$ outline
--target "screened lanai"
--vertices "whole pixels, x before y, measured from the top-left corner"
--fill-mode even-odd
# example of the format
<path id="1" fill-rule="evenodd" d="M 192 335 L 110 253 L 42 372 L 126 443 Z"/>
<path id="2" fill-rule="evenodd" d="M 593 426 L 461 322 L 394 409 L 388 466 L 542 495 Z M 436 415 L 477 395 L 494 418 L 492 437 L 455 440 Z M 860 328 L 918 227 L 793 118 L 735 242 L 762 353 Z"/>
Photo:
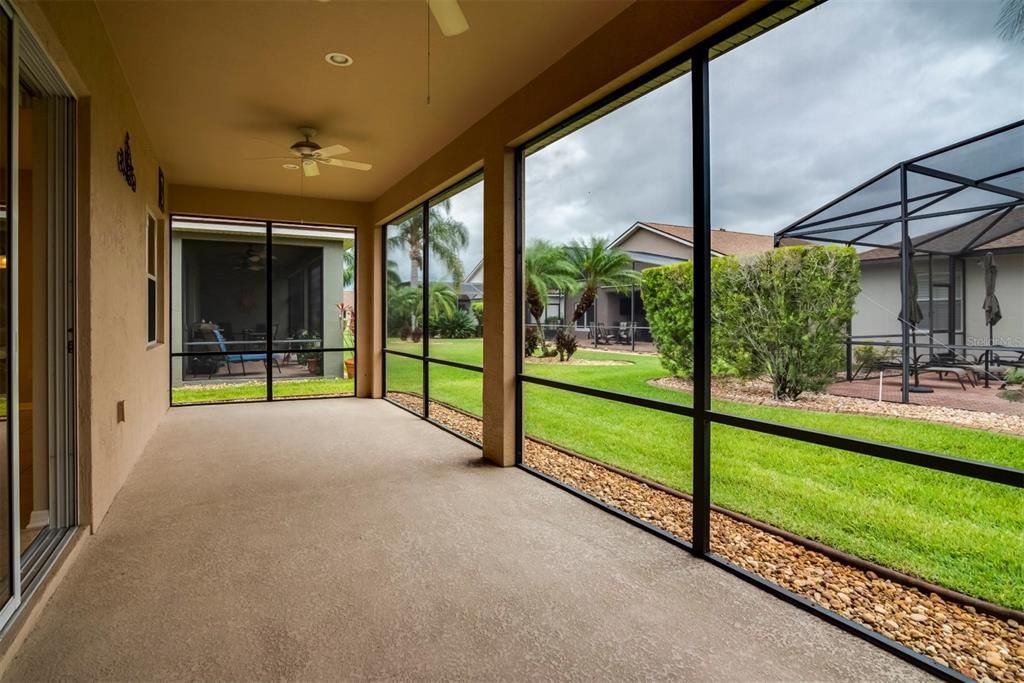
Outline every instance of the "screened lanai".
<path id="1" fill-rule="evenodd" d="M 1003 291 L 1016 302 L 1020 297 L 1016 269 L 1024 274 L 1024 164 L 1024 119 L 896 164 L 774 234 L 777 247 L 800 242 L 845 244 L 856 248 L 862 260 L 862 283 L 866 289 L 877 270 L 866 265 L 888 262 L 898 277 L 892 290 L 899 300 L 898 309 L 890 318 L 898 327 L 893 334 L 851 329 L 848 349 L 862 342 L 889 349 L 899 356 L 888 360 L 891 368 L 901 371 L 901 402 L 909 402 L 910 393 L 930 390 L 920 385 L 920 374 L 930 372 L 962 381 L 965 377 L 988 384 L 1011 367 L 1024 367 L 1024 340 L 1012 334 L 996 340 L 993 330 L 1002 318 L 996 274 L 1003 265 L 1011 266 L 1012 291 Z M 984 329 L 968 331 L 968 318 L 975 313 L 984 317 Z M 941 263 L 942 282 L 934 286 L 932 274 Z M 968 276 L 979 272 L 979 286 L 967 286 Z M 944 288 L 939 307 L 932 293 L 936 286 Z M 851 379 L 852 354 L 848 352 L 847 379 Z"/>

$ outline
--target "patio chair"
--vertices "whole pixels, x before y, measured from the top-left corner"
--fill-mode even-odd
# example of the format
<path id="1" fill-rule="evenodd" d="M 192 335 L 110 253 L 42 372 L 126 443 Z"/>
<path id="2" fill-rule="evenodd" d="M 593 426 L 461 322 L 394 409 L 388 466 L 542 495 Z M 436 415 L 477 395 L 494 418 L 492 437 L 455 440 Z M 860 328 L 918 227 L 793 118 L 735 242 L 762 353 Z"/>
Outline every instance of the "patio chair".
<path id="1" fill-rule="evenodd" d="M 233 374 L 231 368 L 231 363 L 241 363 L 242 367 L 242 376 L 246 374 L 245 362 L 263 362 L 266 367 L 266 353 L 228 353 L 227 344 L 219 328 L 214 327 L 213 331 L 219 347 L 221 351 L 225 354 L 225 361 L 229 375 Z M 281 372 L 281 368 L 280 361 L 283 354 L 277 353 L 273 353 L 271 357 L 279 373 Z"/>
<path id="2" fill-rule="evenodd" d="M 630 323 L 622 320 L 619 324 L 617 336 L 617 342 L 624 344 L 628 344 L 631 342 Z"/>
<path id="3" fill-rule="evenodd" d="M 953 350 L 932 355 L 929 359 L 928 365 L 938 367 L 943 366 L 961 368 L 968 372 L 967 376 L 972 386 L 977 386 L 977 379 L 985 375 L 984 359 L 977 359 L 966 354 L 959 354 Z"/>

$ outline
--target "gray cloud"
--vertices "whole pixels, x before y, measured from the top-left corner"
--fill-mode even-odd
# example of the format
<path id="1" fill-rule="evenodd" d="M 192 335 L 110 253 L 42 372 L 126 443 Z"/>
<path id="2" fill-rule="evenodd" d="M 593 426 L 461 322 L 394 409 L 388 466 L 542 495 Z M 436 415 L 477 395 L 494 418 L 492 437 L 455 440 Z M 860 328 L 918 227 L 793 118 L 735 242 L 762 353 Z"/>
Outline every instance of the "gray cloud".
<path id="1" fill-rule="evenodd" d="M 1024 45 L 1000 40 L 995 27 L 997 1 L 921 1 L 879 2 L 834 0 L 713 61 L 711 67 L 713 225 L 770 234 L 897 162 L 1024 117 Z M 689 76 L 684 76 L 530 156 L 526 171 L 526 237 L 561 241 L 592 234 L 617 235 L 638 219 L 692 225 L 689 158 Z"/>

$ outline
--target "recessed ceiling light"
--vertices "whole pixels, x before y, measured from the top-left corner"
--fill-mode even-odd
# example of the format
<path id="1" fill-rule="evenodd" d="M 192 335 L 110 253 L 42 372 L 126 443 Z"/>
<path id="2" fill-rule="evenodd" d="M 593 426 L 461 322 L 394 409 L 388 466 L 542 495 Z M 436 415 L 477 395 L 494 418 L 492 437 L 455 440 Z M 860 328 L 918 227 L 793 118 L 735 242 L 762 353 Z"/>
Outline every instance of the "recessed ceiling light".
<path id="1" fill-rule="evenodd" d="M 354 60 L 349 56 L 345 54 L 337 52 L 332 52 L 325 55 L 325 60 L 331 65 L 344 67 L 351 66 Z"/>
<path id="2" fill-rule="evenodd" d="M 292 163 L 285 163 L 282 167 L 289 170 L 296 170 L 300 168 L 299 165 Z"/>

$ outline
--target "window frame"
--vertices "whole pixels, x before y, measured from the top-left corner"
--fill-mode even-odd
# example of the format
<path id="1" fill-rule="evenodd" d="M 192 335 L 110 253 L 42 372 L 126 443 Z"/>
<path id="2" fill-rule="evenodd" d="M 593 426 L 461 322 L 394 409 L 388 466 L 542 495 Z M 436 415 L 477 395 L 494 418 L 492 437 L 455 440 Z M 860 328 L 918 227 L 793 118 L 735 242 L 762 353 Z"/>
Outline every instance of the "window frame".
<path id="1" fill-rule="evenodd" d="M 152 348 L 162 343 L 160 318 L 163 308 L 161 304 L 159 276 L 160 270 L 160 225 L 153 213 L 147 209 L 145 226 L 146 236 L 146 295 L 147 317 L 147 348 Z"/>
<path id="2" fill-rule="evenodd" d="M 481 449 L 483 445 L 430 417 L 430 369 L 432 365 L 444 366 L 484 374 L 483 362 L 480 366 L 441 358 L 430 357 L 430 328 L 429 266 L 430 258 L 429 240 L 430 226 L 430 207 L 481 182 L 486 182 L 483 169 L 470 172 L 444 189 L 398 214 L 393 218 L 376 227 L 381 231 L 381 291 L 381 361 L 380 374 L 383 400 L 413 414 L 460 439 Z M 388 229 L 414 215 L 417 211 L 422 212 L 422 222 L 423 260 L 422 264 L 423 300 L 421 318 L 424 322 L 421 355 L 388 348 L 388 296 L 386 275 L 388 266 Z M 388 397 L 387 377 L 388 378 L 387 363 L 389 355 L 419 361 L 422 371 L 423 408 L 421 412 L 416 412 Z M 482 236 L 486 243 L 486 228 Z"/>

